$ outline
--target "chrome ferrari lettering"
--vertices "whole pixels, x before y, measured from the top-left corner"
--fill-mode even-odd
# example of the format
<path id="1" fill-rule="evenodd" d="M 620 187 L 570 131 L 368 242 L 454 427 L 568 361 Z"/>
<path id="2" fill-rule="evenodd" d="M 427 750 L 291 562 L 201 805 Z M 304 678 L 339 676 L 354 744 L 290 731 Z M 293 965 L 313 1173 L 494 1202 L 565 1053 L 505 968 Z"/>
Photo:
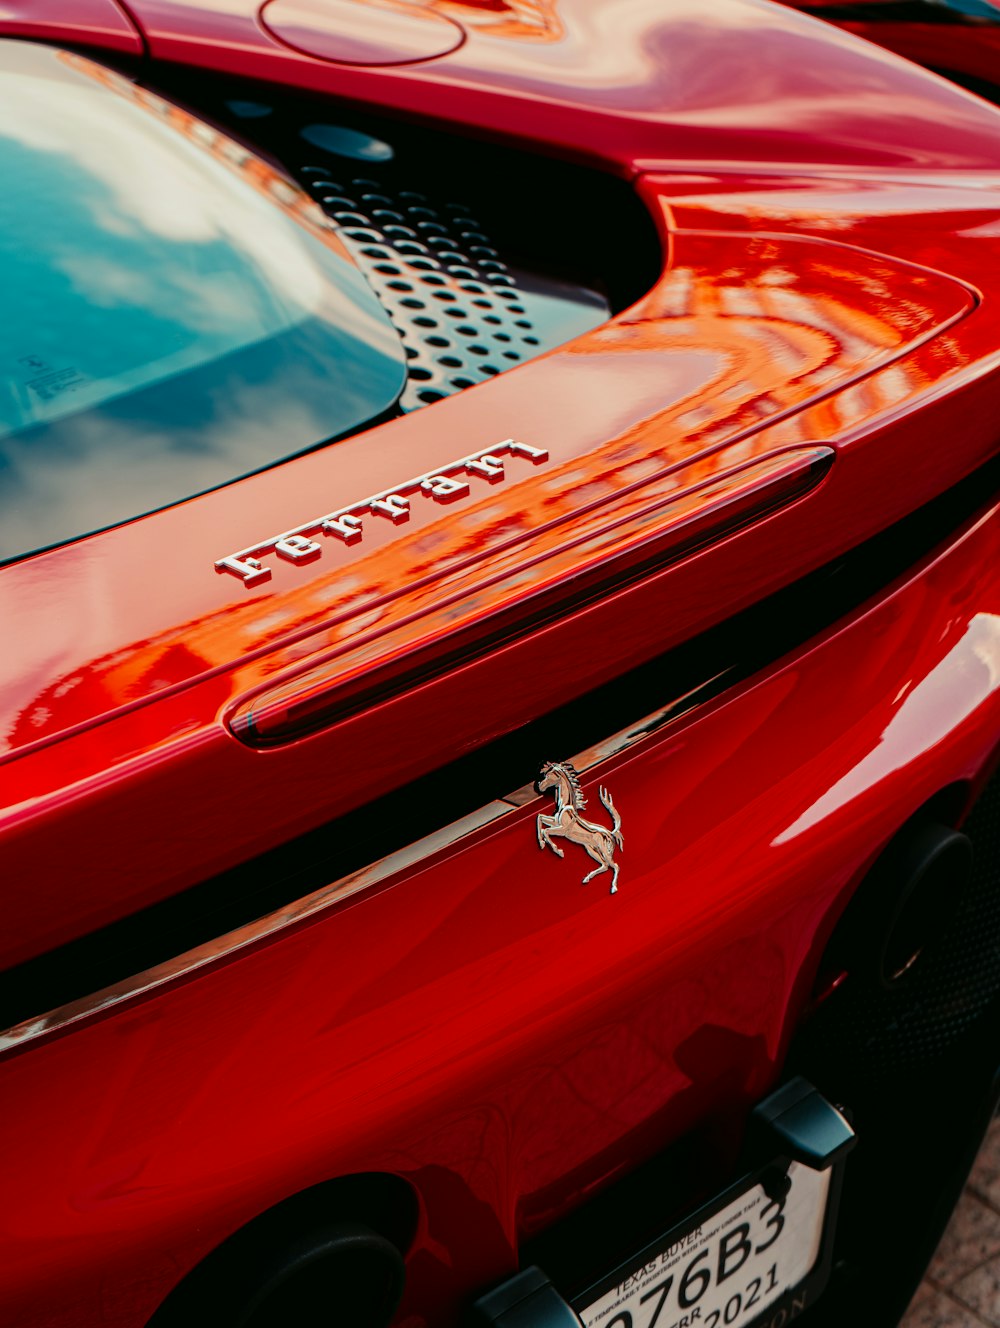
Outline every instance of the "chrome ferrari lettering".
<path id="1" fill-rule="evenodd" d="M 537 448 L 521 442 L 509 439 L 506 445 L 512 454 L 525 456 L 535 461 L 540 462 L 548 459 L 548 453 L 546 450 Z"/>
<path id="2" fill-rule="evenodd" d="M 275 550 L 281 557 L 294 562 L 303 562 L 310 561 L 318 557 L 321 552 L 321 546 L 317 543 L 300 534 L 293 534 L 283 537 L 276 541 Z"/>
<path id="3" fill-rule="evenodd" d="M 361 518 L 354 514 L 347 513 L 342 515 L 324 518 L 320 527 L 324 533 L 338 536 L 349 544 L 355 543 L 361 540 L 363 532 Z"/>
<path id="4" fill-rule="evenodd" d="M 272 574 L 271 569 L 265 566 L 255 557 L 246 555 L 242 556 L 229 556 L 218 561 L 215 565 L 217 570 L 231 572 L 242 579 L 245 585 L 251 587 L 269 580 Z"/>
<path id="5" fill-rule="evenodd" d="M 501 459 L 491 454 L 485 454 L 480 457 L 469 460 L 466 467 L 471 473 L 487 478 L 492 484 L 504 479 L 504 464 Z"/>
<path id="6" fill-rule="evenodd" d="M 539 847 L 544 850 L 548 846 L 558 857 L 564 857 L 563 851 L 553 841 L 560 837 L 577 844 L 599 865 L 582 879 L 585 885 L 598 874 L 609 871 L 613 873 L 610 893 L 616 893 L 619 865 L 614 859 L 615 849 L 624 850 L 620 816 L 605 788 L 599 788 L 600 800 L 612 818 L 612 826 L 608 828 L 587 820 L 580 814 L 588 803 L 581 789 L 577 772 L 570 763 L 546 763 L 541 770 L 537 786 L 539 793 L 553 792 L 555 799 L 555 815 L 538 814 L 536 828 Z"/>
<path id="7" fill-rule="evenodd" d="M 537 465 L 549 460 L 549 451 L 508 438 L 489 450 L 468 456 L 394 487 L 332 512 L 216 561 L 215 571 L 231 573 L 251 588 L 264 583 L 272 577 L 272 569 L 263 559 L 272 553 L 294 564 L 309 563 L 322 555 L 322 543 L 316 536 L 330 536 L 351 546 L 360 543 L 364 536 L 366 519 L 376 516 L 401 524 L 410 519 L 413 500 L 418 498 L 446 504 L 467 497 L 471 491 L 470 476 L 494 484 L 506 478 L 505 460 L 517 457 Z"/>
<path id="8" fill-rule="evenodd" d="M 410 505 L 409 500 L 393 492 L 383 497 L 373 498 L 369 505 L 372 512 L 387 517 L 397 524 L 408 520 L 410 515 Z"/>
<path id="9" fill-rule="evenodd" d="M 468 494 L 470 490 L 469 482 L 445 475 L 437 475 L 424 479 L 421 483 L 421 488 L 437 500 L 443 502 L 448 502 Z"/>

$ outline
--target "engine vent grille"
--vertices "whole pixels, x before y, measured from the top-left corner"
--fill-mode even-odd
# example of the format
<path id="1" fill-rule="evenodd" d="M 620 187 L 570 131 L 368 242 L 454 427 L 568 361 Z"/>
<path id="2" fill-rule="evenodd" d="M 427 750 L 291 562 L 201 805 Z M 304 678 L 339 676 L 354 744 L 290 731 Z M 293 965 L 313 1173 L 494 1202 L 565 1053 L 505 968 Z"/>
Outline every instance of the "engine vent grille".
<path id="1" fill-rule="evenodd" d="M 294 178 L 323 211 L 334 233 L 370 284 L 398 332 L 409 375 L 397 409 L 409 412 L 482 383 L 595 329 L 648 292 L 662 267 L 663 255 L 652 218 L 628 183 L 599 170 L 400 118 L 390 118 L 331 97 L 318 98 L 289 89 L 217 76 L 209 83 L 181 67 L 158 66 L 156 92 L 182 104 Z"/>
<path id="2" fill-rule="evenodd" d="M 383 304 L 399 334 L 407 357 L 408 381 L 399 406 L 407 412 L 470 387 L 538 355 L 608 318 L 608 305 L 594 292 L 510 268 L 469 207 L 455 202 L 436 204 L 423 192 L 396 188 L 372 176 L 342 177 L 325 165 L 306 165 L 298 172 Z"/>

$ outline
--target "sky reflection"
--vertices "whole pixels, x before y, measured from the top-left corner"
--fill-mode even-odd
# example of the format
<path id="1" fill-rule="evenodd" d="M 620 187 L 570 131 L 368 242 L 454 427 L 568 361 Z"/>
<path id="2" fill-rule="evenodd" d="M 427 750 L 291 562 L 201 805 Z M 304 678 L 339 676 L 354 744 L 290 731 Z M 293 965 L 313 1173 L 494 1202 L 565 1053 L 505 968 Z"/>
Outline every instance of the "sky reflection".
<path id="1" fill-rule="evenodd" d="M 366 422 L 394 402 L 403 381 L 398 340 L 361 275 L 334 250 L 275 203 L 259 182 L 154 110 L 161 102 L 118 96 L 105 79 L 87 77 L 88 61 L 69 67 L 52 51 L 20 45 L 0 57 L 0 252 L 6 305 L 0 338 L 0 556 L 11 556 L 120 521 L 257 469 Z"/>

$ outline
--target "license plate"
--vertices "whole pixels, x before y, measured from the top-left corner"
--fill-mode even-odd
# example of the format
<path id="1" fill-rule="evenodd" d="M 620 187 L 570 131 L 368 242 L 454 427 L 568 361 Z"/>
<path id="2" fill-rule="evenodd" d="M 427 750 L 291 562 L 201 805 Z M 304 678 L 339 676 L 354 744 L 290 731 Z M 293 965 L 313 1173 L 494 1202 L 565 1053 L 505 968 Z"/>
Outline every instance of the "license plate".
<path id="1" fill-rule="evenodd" d="M 753 1185 L 684 1234 L 668 1236 L 660 1247 L 652 1246 L 630 1267 L 615 1273 L 616 1283 L 574 1307 L 586 1328 L 747 1328 L 758 1321 L 767 1309 L 809 1277 L 821 1250 L 832 1171 L 817 1171 L 793 1162 L 787 1171 L 791 1185 L 783 1198 L 769 1198 L 760 1184 Z M 776 1328 L 795 1316 L 794 1299 L 787 1310 L 775 1311 Z"/>

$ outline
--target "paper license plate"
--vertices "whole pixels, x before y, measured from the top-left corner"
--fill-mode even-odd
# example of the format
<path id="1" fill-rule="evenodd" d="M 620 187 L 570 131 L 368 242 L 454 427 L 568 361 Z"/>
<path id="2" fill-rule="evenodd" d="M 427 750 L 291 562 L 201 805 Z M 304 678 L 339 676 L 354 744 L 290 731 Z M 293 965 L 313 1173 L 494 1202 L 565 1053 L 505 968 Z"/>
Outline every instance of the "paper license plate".
<path id="1" fill-rule="evenodd" d="M 575 1307 L 586 1328 L 726 1328 L 731 1325 L 749 1328 L 768 1308 L 805 1280 L 814 1266 L 821 1248 L 831 1172 L 813 1170 L 792 1162 L 788 1174 L 792 1185 L 783 1199 L 769 1199 L 760 1184 L 751 1187 L 692 1230 L 651 1253 L 648 1249 L 634 1268 L 619 1275 L 620 1281 L 584 1305 Z M 794 1318 L 794 1303 L 783 1320 Z"/>

